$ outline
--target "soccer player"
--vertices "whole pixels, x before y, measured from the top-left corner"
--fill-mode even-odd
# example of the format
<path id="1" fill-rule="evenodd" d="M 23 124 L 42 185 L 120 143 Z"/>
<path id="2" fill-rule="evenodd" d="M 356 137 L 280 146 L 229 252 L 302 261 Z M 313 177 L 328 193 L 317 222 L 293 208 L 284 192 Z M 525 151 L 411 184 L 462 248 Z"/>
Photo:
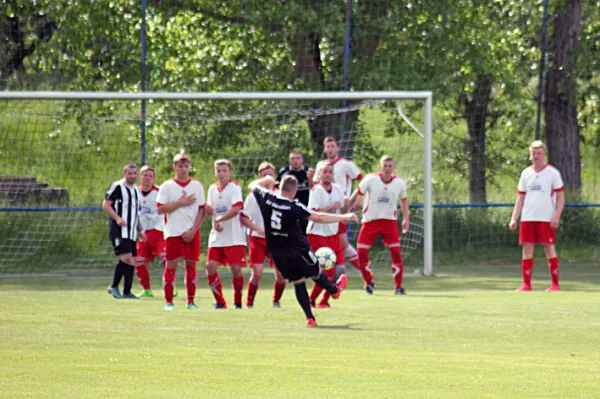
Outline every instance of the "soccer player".
<path id="1" fill-rule="evenodd" d="M 350 201 L 350 207 L 352 208 L 360 196 L 368 194 L 368 198 L 363 206 L 363 212 L 362 223 L 357 242 L 360 269 L 365 285 L 365 289 L 368 294 L 372 294 L 375 287 L 370 266 L 369 251 L 376 237 L 381 234 L 385 246 L 389 249 L 392 260 L 392 266 L 395 294 L 405 295 L 405 291 L 402 286 L 404 269 L 400 246 L 400 240 L 397 223 L 397 216 L 396 207 L 399 199 L 403 217 L 402 226 L 402 232 L 406 233 L 409 228 L 409 206 L 406 191 L 406 185 L 403 179 L 393 174 L 395 167 L 395 160 L 390 156 L 384 155 L 380 161 L 381 173 L 372 174 L 362 180 L 358 187 L 352 195 Z"/>
<path id="2" fill-rule="evenodd" d="M 141 203 L 140 220 L 145 230 L 144 232 L 146 237 L 146 241 L 138 240 L 137 245 L 136 272 L 140 284 L 143 288 L 142 292 L 138 294 L 138 297 L 153 297 L 154 295 L 151 289 L 150 276 L 147 264 L 152 262 L 155 257 L 159 257 L 163 266 L 163 270 L 166 265 L 166 255 L 164 245 L 162 216 L 158 214 L 156 205 L 159 187 L 154 185 L 155 175 L 155 169 L 145 164 L 140 170 L 142 184 L 138 187 L 141 192 Z"/>
<path id="3" fill-rule="evenodd" d="M 258 227 L 259 231 L 255 229 L 249 232 L 249 255 L 252 272 L 250 279 L 247 286 L 247 291 L 246 308 L 253 308 L 255 296 L 262 278 L 265 258 L 268 257 L 270 266 L 275 266 L 266 244 L 264 232 L 264 222 L 258 204 L 254 195 L 250 192 L 244 204 L 243 220 L 249 219 Z M 286 282 L 284 278 L 278 270 L 274 268 L 275 279 L 274 286 L 274 292 L 272 302 L 274 308 L 280 308 L 280 299 L 286 286 Z M 268 162 L 264 162 L 259 165 L 258 172 L 258 177 L 261 178 L 268 175 L 275 178 L 275 169 L 274 165 Z"/>
<path id="4" fill-rule="evenodd" d="M 190 177 L 191 159 L 186 154 L 180 153 L 173 158 L 173 169 L 175 173 L 175 178 L 166 181 L 160 186 L 157 199 L 157 212 L 164 217 L 164 232 L 167 266 L 164 271 L 163 282 L 166 305 L 164 310 L 173 310 L 174 284 L 178 261 L 183 258 L 185 262 L 185 282 L 187 293 L 187 309 L 192 310 L 198 309 L 194 302 L 197 285 L 197 275 L 196 264 L 199 260 L 200 254 L 200 228 L 205 216 L 205 199 L 203 185 L 198 181 Z"/>
<path id="5" fill-rule="evenodd" d="M 271 176 L 266 176 L 258 181 L 252 183 L 253 193 L 259 205 L 264 220 L 267 246 L 277 268 L 286 279 L 294 283 L 296 297 L 305 314 L 307 321 L 307 327 L 316 327 L 317 325 L 311 309 L 309 297 L 305 283 L 305 278 L 310 277 L 320 286 L 329 292 L 334 299 L 338 299 L 347 282 L 347 275 L 342 275 L 336 285 L 332 284 L 328 277 L 320 271 L 316 257 L 310 248 L 305 232 L 300 229 L 299 220 L 304 219 L 320 223 L 333 223 L 355 221 L 359 220 L 355 214 L 336 215 L 311 211 L 302 204 L 293 200 L 297 190 L 297 179 L 293 176 L 285 176 L 280 185 L 280 193 L 275 195 L 265 188 L 273 183 Z"/>
<path id="6" fill-rule="evenodd" d="M 347 211 L 347 198 L 345 203 L 344 194 L 341 189 L 337 184 L 332 183 L 333 177 L 333 166 L 330 164 L 322 164 L 321 168 L 318 172 L 320 177 L 320 183 L 314 185 L 310 196 L 308 208 L 313 211 L 339 214 L 340 210 Z M 315 251 L 322 247 L 330 247 L 336 255 L 337 265 L 344 265 L 344 255 L 338 235 L 339 223 L 320 223 L 309 221 L 307 232 L 307 238 L 312 250 Z M 323 289 L 316 284 L 312 288 L 310 298 L 311 306 L 315 306 L 316 301 Z M 326 291 L 316 308 L 330 308 L 328 301 L 330 295 Z M 336 268 L 322 271 L 334 282 Z"/>
<path id="7" fill-rule="evenodd" d="M 123 169 L 123 179 L 115 182 L 111 185 L 105 196 L 102 205 L 103 210 L 110 216 L 109 225 L 109 235 L 115 255 L 119 256 L 119 260 L 116 264 L 112 283 L 108 288 L 108 293 L 117 299 L 138 299 L 131 291 L 135 266 L 136 244 L 137 239 L 146 240 L 139 218 L 139 203 L 141 196 L 136 184 L 138 172 L 136 164 L 128 164 Z M 122 296 L 118 287 L 124 276 L 124 286 Z"/>
<path id="8" fill-rule="evenodd" d="M 304 161 L 301 150 L 295 149 L 290 152 L 288 160 L 288 166 L 281 168 L 277 177 L 277 181 L 281 182 L 286 175 L 292 175 L 298 180 L 298 189 L 295 198 L 299 200 L 304 205 L 308 207 L 309 195 L 314 183 L 313 179 L 315 174 L 315 170 L 303 164 Z M 300 221 L 303 231 L 306 231 L 308 221 L 304 219 Z"/>
<path id="9" fill-rule="evenodd" d="M 352 191 L 352 182 L 355 180 L 360 181 L 363 177 L 357 166 L 352 161 L 338 157 L 339 147 L 336 140 L 333 136 L 327 136 L 324 140 L 324 151 L 328 158 L 319 162 L 314 170 L 320 170 L 324 163 L 328 163 L 333 165 L 333 182 L 339 185 L 344 193 L 345 198 L 350 198 Z M 353 264 L 356 268 L 360 268 L 357 250 L 348 242 L 348 231 L 347 224 L 343 223 L 339 226 L 338 232 L 345 258 Z M 345 274 L 345 265 L 340 265 L 338 269 L 336 265 L 336 275 Z M 320 182 L 319 174 L 314 174 L 314 182 Z"/>
<path id="10" fill-rule="evenodd" d="M 522 246 L 522 271 L 523 285 L 515 291 L 532 291 L 531 280 L 534 261 L 533 257 L 535 245 L 539 242 L 543 245 L 548 263 L 551 280 L 551 285 L 545 291 L 559 291 L 559 260 L 555 251 L 556 233 L 565 203 L 563 181 L 558 170 L 545 162 L 546 150 L 544 143 L 540 141 L 533 141 L 529 147 L 530 159 L 533 164 L 521 173 L 518 185 L 518 193 L 509 227 L 512 231 L 516 229 L 517 221 L 520 214 L 521 220 L 519 235 L 519 241 Z"/>
<path id="11" fill-rule="evenodd" d="M 222 283 L 217 270 L 219 265 L 229 265 L 232 273 L 232 285 L 234 292 L 234 306 L 237 310 L 242 308 L 242 294 L 244 283 L 244 277 L 242 273 L 242 267 L 246 266 L 246 237 L 240 218 L 240 213 L 243 207 L 242 191 L 239 184 L 231 179 L 232 171 L 231 161 L 224 159 L 220 159 L 214 162 L 214 169 L 217 182 L 209 187 L 207 198 L 207 202 L 212 215 L 212 227 L 209 238 L 208 260 L 206 270 L 209 285 L 216 301 L 214 309 L 226 309 L 227 305 L 222 290 Z"/>

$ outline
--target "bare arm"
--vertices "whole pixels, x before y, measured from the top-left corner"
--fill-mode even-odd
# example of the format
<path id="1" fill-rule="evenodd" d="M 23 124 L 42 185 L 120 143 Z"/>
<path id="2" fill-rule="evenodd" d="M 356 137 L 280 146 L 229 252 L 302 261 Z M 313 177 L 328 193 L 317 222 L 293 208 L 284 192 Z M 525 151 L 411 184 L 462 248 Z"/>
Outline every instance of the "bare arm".
<path id="1" fill-rule="evenodd" d="M 216 224 L 217 223 L 221 223 L 225 221 L 229 220 L 235 217 L 239 214 L 241 210 L 240 206 L 233 206 L 232 208 L 223 215 L 215 219 Z"/>
<path id="2" fill-rule="evenodd" d="M 190 229 L 183 233 L 181 237 L 184 241 L 185 242 L 190 242 L 193 238 L 200 228 L 204 220 L 205 216 L 204 208 L 200 208 L 196 217 L 193 225 Z"/>
<path id="3" fill-rule="evenodd" d="M 102 205 L 103 210 L 114 220 L 116 221 L 119 226 L 124 227 L 127 225 L 126 221 L 120 217 L 118 215 L 113 208 L 113 201 L 104 199 Z"/>
<path id="4" fill-rule="evenodd" d="M 404 233 L 408 232 L 409 228 L 409 206 L 408 199 L 404 198 L 400 200 L 400 204 L 401 210 L 403 217 L 402 228 L 402 232 Z"/>
<path id="5" fill-rule="evenodd" d="M 349 203 L 348 209 L 354 209 L 354 207 L 357 201 L 361 199 L 360 198 L 362 195 L 357 188 L 353 193 L 350 198 Z"/>
<path id="6" fill-rule="evenodd" d="M 315 171 L 313 168 L 309 168 L 307 172 L 307 176 L 309 185 L 309 189 L 313 190 L 312 189 L 315 183 L 314 179 Z"/>
<path id="7" fill-rule="evenodd" d="M 550 224 L 550 227 L 554 229 L 558 228 L 560 222 L 560 218 L 563 210 L 564 209 L 565 199 L 564 191 L 558 191 L 560 192 L 556 192 L 557 200 L 556 210 L 555 215 L 553 219 Z"/>
<path id="8" fill-rule="evenodd" d="M 510 230 L 515 230 L 517 221 L 521 213 L 524 201 L 524 195 L 522 194 L 518 194 L 513 211 L 513 212 L 509 226 Z"/>
<path id="9" fill-rule="evenodd" d="M 241 222 L 243 226 L 254 231 L 258 233 L 258 234 L 265 235 L 265 233 L 263 229 L 254 224 L 250 218 L 245 216 L 241 216 Z"/>
<path id="10" fill-rule="evenodd" d="M 255 180 L 250 183 L 248 187 L 250 190 L 254 190 L 254 188 L 259 187 L 268 188 L 266 189 L 271 189 L 275 186 L 276 182 L 271 176 L 267 175 L 262 178 Z"/>
<path id="11" fill-rule="evenodd" d="M 338 209 L 342 209 L 342 204 L 338 201 L 335 202 L 329 206 L 321 209 L 319 209 L 319 212 L 327 213 L 338 210 Z"/>
<path id="12" fill-rule="evenodd" d="M 328 223 L 349 222 L 353 221 L 358 223 L 358 218 L 355 214 L 351 213 L 344 214 L 340 215 L 335 214 L 331 214 L 320 212 L 315 212 L 306 219 L 318 223 Z"/>

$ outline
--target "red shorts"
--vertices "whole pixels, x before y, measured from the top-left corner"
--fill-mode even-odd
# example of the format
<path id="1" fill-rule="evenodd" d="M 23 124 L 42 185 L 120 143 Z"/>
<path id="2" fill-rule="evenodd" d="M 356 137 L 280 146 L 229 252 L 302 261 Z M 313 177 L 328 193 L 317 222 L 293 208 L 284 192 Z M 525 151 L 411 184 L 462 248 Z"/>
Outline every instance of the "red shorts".
<path id="1" fill-rule="evenodd" d="M 268 256 L 270 268 L 275 267 L 271 256 L 268 250 L 265 238 L 253 236 L 250 236 L 249 245 L 249 256 L 251 265 L 260 264 L 264 264 L 265 258 Z"/>
<path id="2" fill-rule="evenodd" d="M 155 229 L 152 229 L 145 232 L 146 238 L 145 242 L 139 241 L 137 243 L 137 256 L 142 257 L 148 262 L 152 262 L 156 256 L 161 257 L 161 258 L 165 256 L 165 245 L 163 232 Z"/>
<path id="3" fill-rule="evenodd" d="M 336 255 L 336 265 L 345 265 L 344 254 L 338 235 L 326 237 L 312 234 L 308 234 L 307 237 L 312 250 L 316 252 L 320 248 L 325 247 L 329 247 Z"/>
<path id="4" fill-rule="evenodd" d="M 340 222 L 338 228 L 338 235 L 341 234 L 346 234 L 348 231 L 348 227 L 347 223 L 343 222 Z"/>
<path id="5" fill-rule="evenodd" d="M 183 258 L 187 261 L 198 262 L 200 257 L 200 231 L 198 231 L 192 240 L 188 243 L 184 242 L 181 236 L 173 237 L 168 237 L 165 241 L 166 253 L 167 261 L 176 260 Z"/>
<path id="6" fill-rule="evenodd" d="M 549 222 L 533 221 L 520 222 L 519 238 L 519 242 L 521 245 L 526 244 L 537 244 L 538 242 L 543 245 L 554 245 L 556 242 L 556 230 L 551 228 Z"/>
<path id="7" fill-rule="evenodd" d="M 246 247 L 243 245 L 233 245 L 235 246 L 219 247 L 209 247 L 208 252 L 208 261 L 214 261 L 224 266 L 229 265 L 239 265 L 246 266 Z"/>
<path id="8" fill-rule="evenodd" d="M 378 235 L 381 235 L 383 240 L 384 245 L 389 246 L 395 244 L 399 244 L 400 240 L 398 226 L 396 220 L 379 219 L 379 220 L 370 221 L 362 224 L 358 237 L 357 243 L 364 246 L 371 247 L 374 241 Z"/>

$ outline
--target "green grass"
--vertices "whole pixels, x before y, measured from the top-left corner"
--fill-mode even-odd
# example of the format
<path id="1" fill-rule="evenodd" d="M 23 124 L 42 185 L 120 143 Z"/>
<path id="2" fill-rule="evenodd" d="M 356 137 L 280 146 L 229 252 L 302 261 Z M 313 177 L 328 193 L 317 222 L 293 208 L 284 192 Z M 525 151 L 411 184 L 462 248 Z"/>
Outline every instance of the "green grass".
<path id="1" fill-rule="evenodd" d="M 406 277 L 407 297 L 392 296 L 390 272 L 376 271 L 377 290 L 373 296 L 365 295 L 355 273 L 341 299 L 328 310 L 316 310 L 320 329 L 305 329 L 303 317 L 289 285 L 284 295 L 281 310 L 271 309 L 272 275 L 266 275 L 254 309 L 214 311 L 205 279 L 201 279 L 198 298 L 199 312 L 185 311 L 184 298 L 177 298 L 175 312 L 164 312 L 162 297 L 136 301 L 114 300 L 104 292 L 110 277 L 0 278 L 0 350 L 2 357 L 0 380 L 0 397 L 13 398 L 37 397 L 84 398 L 116 397 L 189 398 L 539 398 L 597 398 L 600 376 L 599 283 L 600 271 L 591 265 L 563 265 L 563 293 L 543 293 L 548 283 L 547 272 L 539 261 L 534 274 L 534 292 L 518 294 L 511 291 L 520 284 L 518 267 L 488 266 L 465 268 L 440 267 L 436 278 Z M 231 298 L 228 277 L 224 277 L 227 300 Z M 155 272 L 152 283 L 159 293 L 160 282 Z"/>

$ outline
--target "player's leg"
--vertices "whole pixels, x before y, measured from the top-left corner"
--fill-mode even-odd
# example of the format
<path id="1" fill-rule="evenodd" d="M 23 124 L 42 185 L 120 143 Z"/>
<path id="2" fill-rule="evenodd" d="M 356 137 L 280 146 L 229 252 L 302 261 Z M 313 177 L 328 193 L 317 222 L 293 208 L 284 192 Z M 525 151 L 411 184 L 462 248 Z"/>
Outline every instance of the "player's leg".
<path id="1" fill-rule="evenodd" d="M 206 268 L 206 274 L 209 286 L 216 302 L 214 306 L 215 309 L 227 309 L 226 301 L 223 295 L 223 289 L 222 282 L 218 273 L 218 266 L 222 264 L 226 261 L 222 248 L 218 247 L 209 247 L 208 252 L 208 260 Z"/>
<path id="2" fill-rule="evenodd" d="M 121 259 L 121 248 L 120 244 L 123 241 L 119 238 L 111 240 L 111 241 L 115 255 L 119 256 L 119 260 L 116 262 L 114 270 L 112 284 L 108 288 L 107 292 L 111 295 L 116 299 L 121 299 L 122 297 L 118 287 L 122 279 L 127 266 Z"/>
<path id="3" fill-rule="evenodd" d="M 533 270 L 534 260 L 533 258 L 534 254 L 535 245 L 538 241 L 537 233 L 535 227 L 535 222 L 521 222 L 519 232 L 519 241 L 522 246 L 522 260 L 521 264 L 523 284 L 516 290 L 517 292 L 526 291 L 532 291 L 531 280 Z"/>
<path id="4" fill-rule="evenodd" d="M 164 310 L 173 310 L 173 302 L 176 270 L 179 259 L 185 258 L 185 252 L 184 243 L 181 237 L 170 237 L 165 240 L 166 256 L 166 263 L 163 274 L 163 287 L 166 305 Z"/>
<path id="5" fill-rule="evenodd" d="M 274 266 L 274 271 L 275 279 L 274 284 L 273 305 L 274 308 L 280 308 L 280 300 L 285 289 L 286 285 L 286 281 L 284 277 L 280 271 Z"/>
<path id="6" fill-rule="evenodd" d="M 312 251 L 315 252 L 322 247 L 326 247 L 327 245 L 323 236 L 316 235 L 312 234 L 308 234 L 307 238 Z M 322 293 L 323 289 L 322 287 L 315 283 L 312 288 L 310 294 L 309 299 L 312 307 L 316 307 L 316 302 L 320 294 Z"/>
<path id="7" fill-rule="evenodd" d="M 187 303 L 186 308 L 190 310 L 194 310 L 198 309 L 195 303 L 195 296 L 197 288 L 197 281 L 198 283 L 197 274 L 197 268 L 195 260 L 191 260 L 185 259 L 185 282 L 187 297 Z"/>
<path id="8" fill-rule="evenodd" d="M 382 220 L 377 222 L 379 225 L 379 231 L 386 246 L 387 246 L 390 253 L 392 262 L 391 264 L 394 283 L 394 293 L 404 296 L 405 292 L 402 286 L 403 280 L 403 276 L 404 268 L 401 252 L 399 231 L 398 229 L 397 222 L 392 220 Z"/>
<path id="9" fill-rule="evenodd" d="M 138 297 L 154 297 L 153 293 L 151 289 L 149 269 L 148 270 L 147 264 L 152 262 L 154 258 L 152 251 L 151 237 L 148 237 L 148 235 L 152 236 L 152 232 L 148 230 L 146 240 L 145 242 L 139 241 L 137 243 L 137 255 L 134 260 L 135 262 L 135 269 L 138 280 L 143 290 L 138 295 Z"/>
<path id="10" fill-rule="evenodd" d="M 226 263 L 230 265 L 232 276 L 232 286 L 234 294 L 234 306 L 237 310 L 242 308 L 242 301 L 244 282 L 243 269 L 246 265 L 246 245 L 236 245 L 234 246 L 226 247 L 225 250 Z"/>
<path id="11" fill-rule="evenodd" d="M 122 297 L 130 299 L 138 299 L 131 291 L 135 272 L 135 258 L 137 254 L 136 251 L 136 243 L 132 240 L 123 240 L 122 246 L 126 244 L 128 246 L 123 251 L 127 253 L 122 253 L 120 257 L 121 260 L 126 266 L 123 273 L 124 283 L 123 293 Z"/>
<path id="12" fill-rule="evenodd" d="M 338 271 L 341 269 L 337 267 L 341 265 L 345 266 L 344 261 L 344 255 L 342 247 L 338 237 L 337 236 L 325 237 L 326 244 L 336 255 L 336 267 L 328 270 L 322 271 L 329 277 L 331 282 L 339 281 L 345 273 L 343 273 L 338 276 Z M 330 308 L 329 301 L 330 296 L 329 292 L 325 292 L 316 308 Z"/>
<path id="13" fill-rule="evenodd" d="M 543 223 L 541 222 L 537 224 L 538 235 L 540 239 L 540 243 L 544 246 L 544 250 L 546 255 L 551 281 L 551 285 L 545 290 L 549 292 L 560 290 L 559 281 L 559 260 L 555 249 L 556 235 L 556 230 L 552 229 L 549 223 Z"/>
<path id="14" fill-rule="evenodd" d="M 293 281 L 295 292 L 296 298 L 304 313 L 307 320 L 307 327 L 316 327 L 317 325 L 313 314 L 311 308 L 309 297 L 304 278 Z"/>
<path id="15" fill-rule="evenodd" d="M 354 267 L 360 270 L 360 266 L 359 257 L 357 250 L 350 244 L 348 237 L 348 228 L 346 223 L 340 223 L 339 239 L 341 244 L 345 259 L 349 261 Z M 345 270 L 345 264 L 344 267 Z M 337 271 L 336 274 L 337 277 Z"/>
<path id="16" fill-rule="evenodd" d="M 247 289 L 247 293 L 246 308 L 252 308 L 253 306 L 255 297 L 261 280 L 263 275 L 266 246 L 264 250 L 260 240 L 256 237 L 252 236 L 250 237 L 249 252 L 249 257 L 252 271 L 251 272 L 251 276 L 248 282 Z"/>
<path id="17" fill-rule="evenodd" d="M 365 290 L 368 294 L 372 294 L 375 288 L 375 284 L 373 281 L 373 274 L 369 257 L 369 250 L 378 234 L 374 225 L 374 222 L 369 222 L 362 224 L 357 240 L 357 244 L 359 260 L 359 270 L 361 273 L 365 286 Z"/>

